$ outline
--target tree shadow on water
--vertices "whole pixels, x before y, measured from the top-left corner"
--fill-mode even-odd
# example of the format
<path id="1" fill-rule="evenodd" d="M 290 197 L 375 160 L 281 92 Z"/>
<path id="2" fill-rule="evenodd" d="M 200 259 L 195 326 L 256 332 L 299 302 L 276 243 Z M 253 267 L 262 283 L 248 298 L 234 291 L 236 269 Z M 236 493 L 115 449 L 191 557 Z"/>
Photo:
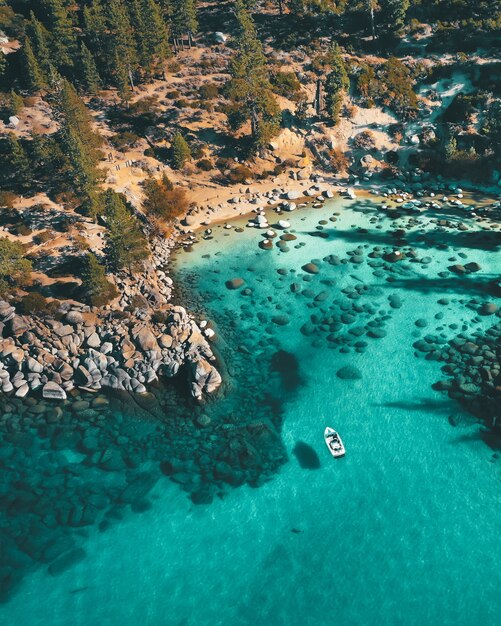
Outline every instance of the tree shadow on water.
<path id="1" fill-rule="evenodd" d="M 424 276 L 417 276 L 413 278 L 402 278 L 394 279 L 391 283 L 391 289 L 403 289 L 411 291 L 417 291 L 425 294 L 434 292 L 441 293 L 448 292 L 460 295 L 466 295 L 475 293 L 487 296 L 492 295 L 496 295 L 495 283 L 500 277 L 493 274 L 483 274 L 482 277 L 474 276 L 470 277 L 428 278 Z"/>
<path id="2" fill-rule="evenodd" d="M 437 230 L 425 233 L 414 231 L 406 231 L 396 236 L 393 231 L 372 231 L 365 229 L 342 230 L 334 229 L 325 229 L 321 231 L 316 231 L 324 234 L 322 236 L 332 239 L 339 239 L 356 244 L 372 244 L 376 246 L 386 246 L 399 247 L 408 246 L 413 248 L 436 249 L 460 248 L 475 249 L 486 251 L 496 251 L 501 245 L 501 233 L 490 231 L 447 231 Z M 314 232 L 304 232 L 301 234 L 319 236 Z"/>

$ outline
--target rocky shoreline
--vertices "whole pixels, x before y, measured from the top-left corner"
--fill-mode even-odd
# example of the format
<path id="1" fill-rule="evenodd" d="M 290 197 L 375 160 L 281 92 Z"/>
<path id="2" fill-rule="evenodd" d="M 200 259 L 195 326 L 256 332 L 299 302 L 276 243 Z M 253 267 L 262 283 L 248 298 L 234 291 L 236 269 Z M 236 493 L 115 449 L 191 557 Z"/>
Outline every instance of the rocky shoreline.
<path id="1" fill-rule="evenodd" d="M 65 400 L 70 392 L 77 389 L 93 392 L 108 388 L 141 394 L 147 393 L 147 386 L 162 376 L 172 378 L 185 365 L 191 395 L 198 400 L 216 391 L 223 381 L 216 367 L 216 358 L 208 342 L 215 334 L 204 319 L 199 326 L 193 317 L 183 307 L 170 304 L 173 281 L 165 271 L 175 240 L 153 238 L 151 244 L 151 256 L 142 273 L 133 276 L 124 274 L 114 277 L 120 296 L 117 306 L 110 305 L 99 309 L 76 303 L 62 302 L 55 317 L 19 315 L 10 303 L 0 300 L 0 389 L 5 394 L 22 398 L 34 392 L 49 400 Z M 131 306 L 134 298 L 139 296 L 144 305 L 136 310 Z"/>
<path id="2" fill-rule="evenodd" d="M 159 376 L 174 377 L 185 364 L 192 396 L 200 401 L 205 393 L 213 393 L 222 382 L 214 363 L 215 357 L 199 326 L 183 307 L 168 305 L 158 316 L 163 319 L 155 323 L 146 313 L 141 320 L 128 315 L 118 320 L 113 311 L 98 319 L 85 307 L 72 307 L 63 313 L 60 320 L 21 316 L 6 301 L 0 301 L 0 323 L 3 333 L 0 343 L 0 376 L 2 393 L 22 398 L 33 392 L 40 392 L 44 399 L 65 400 L 69 392 L 77 388 L 95 393 L 102 388 L 108 388 L 146 394 L 148 384 L 158 380 Z"/>
<path id="3" fill-rule="evenodd" d="M 206 320 L 199 323 L 182 307 L 171 304 L 174 286 L 167 270 L 171 253 L 176 246 L 189 247 L 197 241 L 195 218 L 190 211 L 173 236 L 166 238 L 150 235 L 151 257 L 141 273 L 133 275 L 122 273 L 113 277 L 120 294 L 118 301 L 99 310 L 74 302 L 62 302 L 55 317 L 19 315 L 10 303 L 0 300 L 0 389 L 5 394 L 22 398 L 34 392 L 45 399 L 64 400 L 75 388 L 95 392 L 103 387 L 141 394 L 147 393 L 147 386 L 163 376 L 171 378 L 182 369 L 187 372 L 191 395 L 198 400 L 216 391 L 222 383 L 215 356 L 209 344 L 215 333 Z M 352 188 L 335 186 L 315 172 L 301 177 L 304 190 L 276 189 L 262 194 L 246 190 L 243 197 L 234 198 L 232 203 L 256 214 L 247 225 L 259 229 L 270 229 L 264 208 L 272 208 L 279 213 L 293 211 L 297 206 L 294 200 L 321 205 L 336 193 L 344 193 L 348 198 L 355 199 L 358 193 L 369 193 L 393 200 L 396 207 L 381 205 L 388 213 L 393 208 L 418 209 L 422 204 L 415 199 L 423 195 L 423 181 L 416 174 L 395 182 L 393 189 L 385 185 Z M 444 186 L 444 181 L 428 182 L 428 187 L 438 193 L 447 189 L 458 197 L 434 199 L 434 207 L 451 202 L 463 208 L 461 189 L 456 185 Z M 198 226 L 208 225 L 219 218 L 215 214 Z M 133 306 L 138 297 L 145 306 Z M 210 236 L 210 230 L 206 230 L 201 236 Z M 262 248 L 268 240 L 259 242 Z"/>

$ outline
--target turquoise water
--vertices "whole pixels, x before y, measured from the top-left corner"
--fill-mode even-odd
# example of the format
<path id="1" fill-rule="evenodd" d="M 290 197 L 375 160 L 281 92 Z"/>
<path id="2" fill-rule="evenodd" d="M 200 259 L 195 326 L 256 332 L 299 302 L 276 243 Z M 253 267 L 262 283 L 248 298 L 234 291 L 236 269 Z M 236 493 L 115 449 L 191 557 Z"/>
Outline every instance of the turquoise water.
<path id="1" fill-rule="evenodd" d="M 39 625 L 190 624 L 302 624 L 495 624 L 501 622 L 501 572 L 499 462 L 480 436 L 481 426 L 445 395 L 432 390 L 431 385 L 443 376 L 438 363 L 417 358 L 412 343 L 429 332 L 450 339 L 464 328 L 468 333 L 494 324 L 493 317 L 477 317 L 472 298 L 485 298 L 481 288 L 499 269 L 495 249 L 483 249 L 455 228 L 437 232 L 435 223 L 420 216 L 409 232 L 419 260 L 428 255 L 430 262 L 402 262 L 371 268 L 367 255 L 375 246 L 388 244 L 386 232 L 408 224 L 409 217 L 393 222 L 379 215 L 373 203 L 336 201 L 321 209 L 295 212 L 286 216 L 298 239 L 289 243 L 289 252 L 259 250 L 262 231 L 249 230 L 239 233 L 216 227 L 213 239 L 199 243 L 191 253 L 180 252 L 176 262 L 177 273 L 189 285 L 194 307 L 201 306 L 217 328 L 230 375 L 229 390 L 219 405 L 235 412 L 268 391 L 280 405 L 281 436 L 289 461 L 260 487 L 241 486 L 205 505 L 194 505 L 179 487 L 164 476 L 154 487 L 152 507 L 140 514 L 129 514 L 105 533 L 90 530 L 85 541 L 86 559 L 54 578 L 41 568 L 29 576 L 8 603 L 1 607 L 2 623 Z M 341 460 L 331 459 L 321 436 L 326 425 L 335 426 L 343 438 L 348 454 Z M 438 275 L 453 263 L 478 262 L 483 269 L 470 282 Z M 268 365 L 278 349 L 297 357 L 298 373 L 282 377 Z M 320 318 L 345 314 L 352 305 L 353 321 L 336 331 L 319 329 Z M 322 259 L 334 253 L 341 262 L 360 245 L 363 260 L 332 265 Z M 360 380 L 341 380 L 335 373 L 346 364 L 359 368 Z M 305 281 L 301 265 L 317 259 L 320 272 Z M 381 339 L 348 332 L 353 328 L 385 329 Z M 238 276 L 245 280 L 244 288 L 229 291 L 224 282 Z M 299 329 L 314 315 L 316 331 L 305 336 Z M 298 441 L 310 446 L 310 456 L 297 456 Z M 401 308 L 389 307 L 391 295 L 401 298 Z M 291 282 L 313 293 L 291 293 Z M 359 284 L 358 298 L 347 298 Z M 218 402 L 208 407 L 209 414 L 217 412 Z M 320 220 L 327 221 L 322 232 L 316 229 Z M 483 225 L 471 223 L 469 235 Z M 311 235 L 329 231 L 328 239 Z M 437 303 L 446 296 L 449 304 Z"/>

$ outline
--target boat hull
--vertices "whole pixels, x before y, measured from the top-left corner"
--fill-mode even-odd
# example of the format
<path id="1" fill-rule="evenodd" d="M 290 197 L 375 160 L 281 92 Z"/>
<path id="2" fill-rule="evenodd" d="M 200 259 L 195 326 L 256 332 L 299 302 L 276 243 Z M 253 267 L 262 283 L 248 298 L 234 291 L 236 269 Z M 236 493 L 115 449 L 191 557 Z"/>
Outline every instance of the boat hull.
<path id="1" fill-rule="evenodd" d="M 346 452 L 342 441 L 338 434 L 333 428 L 327 427 L 324 432 L 324 439 L 328 449 L 331 455 L 335 458 L 339 458 L 344 456 Z"/>

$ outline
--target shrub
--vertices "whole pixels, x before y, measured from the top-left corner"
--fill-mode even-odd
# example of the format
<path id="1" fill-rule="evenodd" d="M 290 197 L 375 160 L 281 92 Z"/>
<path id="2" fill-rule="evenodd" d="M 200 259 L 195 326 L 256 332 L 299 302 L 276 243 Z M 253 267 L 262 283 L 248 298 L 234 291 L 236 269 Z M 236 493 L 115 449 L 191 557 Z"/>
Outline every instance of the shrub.
<path id="1" fill-rule="evenodd" d="M 179 72 L 181 69 L 181 63 L 175 59 L 171 59 L 167 64 L 167 69 L 169 72 L 174 74 Z"/>
<path id="2" fill-rule="evenodd" d="M 206 158 L 204 158 L 197 162 L 197 167 L 203 171 L 209 171 L 213 169 L 213 164 L 211 160 Z"/>
<path id="3" fill-rule="evenodd" d="M 151 178 L 145 182 L 145 190 L 146 198 L 144 202 L 144 208 L 150 213 L 164 220 L 169 221 L 185 213 L 189 205 L 185 189 L 175 188 L 172 183 L 165 174 L 160 180 Z"/>
<path id="4" fill-rule="evenodd" d="M 130 305 L 126 308 L 132 311 L 134 311 L 140 309 L 147 309 L 148 305 L 147 301 L 143 296 L 139 294 L 134 294 L 130 299 Z"/>
<path id="5" fill-rule="evenodd" d="M 200 99 L 205 100 L 211 100 L 217 98 L 219 94 L 219 87 L 214 83 L 205 83 L 200 87 L 199 91 L 199 95 Z"/>
<path id="6" fill-rule="evenodd" d="M 12 208 L 18 196 L 14 193 L 9 191 L 0 191 L 0 207 L 7 208 Z"/>
<path id="7" fill-rule="evenodd" d="M 330 163 L 332 168 L 334 172 L 339 173 L 344 171 L 348 168 L 349 162 L 347 156 L 339 149 L 332 149 L 329 154 L 330 158 Z"/>
<path id="8" fill-rule="evenodd" d="M 9 232 L 17 236 L 27 236 L 31 235 L 32 231 L 28 225 L 22 222 L 18 224 L 15 224 L 9 228 Z"/>
<path id="9" fill-rule="evenodd" d="M 33 240 L 35 244 L 40 245 L 52 240 L 53 240 L 56 234 L 53 230 L 44 230 L 33 237 Z"/>
<path id="10" fill-rule="evenodd" d="M 252 170 L 248 167 L 240 163 L 227 174 L 227 182 L 231 184 L 240 184 L 245 183 L 246 180 L 253 178 Z"/>
<path id="11" fill-rule="evenodd" d="M 204 148 L 200 145 L 199 145 L 192 150 L 192 158 L 198 160 L 204 158 L 205 153 Z"/>
<path id="12" fill-rule="evenodd" d="M 0 293 L 6 291 L 9 285 L 16 287 L 25 285 L 29 280 L 32 265 L 30 261 L 25 258 L 25 250 L 23 245 L 18 242 L 12 241 L 6 238 L 0 238 Z"/>
<path id="13" fill-rule="evenodd" d="M 295 72 L 285 72 L 279 71 L 271 77 L 273 88 L 276 93 L 293 101 L 297 101 L 299 94 L 301 91 L 301 85 Z"/>
<path id="14" fill-rule="evenodd" d="M 166 322 L 167 316 L 166 312 L 164 311 L 154 311 L 151 316 L 151 321 L 154 323 L 160 324 L 164 324 Z"/>
<path id="15" fill-rule="evenodd" d="M 17 304 L 17 308 L 19 312 L 26 315 L 41 314 L 51 316 L 58 310 L 59 304 L 57 301 L 49 301 L 44 296 L 37 292 L 32 292 L 22 298 Z"/>
<path id="16" fill-rule="evenodd" d="M 376 102 L 393 109 L 396 113 L 406 118 L 415 116 L 418 106 L 418 100 L 413 88 L 413 81 L 411 71 L 398 59 L 393 57 L 376 70 L 368 64 L 363 65 L 357 80 L 357 87 L 366 105 L 371 106 Z"/>
<path id="17" fill-rule="evenodd" d="M 136 133 L 129 131 L 125 131 L 120 133 L 119 133 L 110 138 L 110 142 L 118 151 L 124 152 L 131 148 L 136 146 L 140 138 Z"/>
<path id="18" fill-rule="evenodd" d="M 354 137 L 353 142 L 353 147 L 357 149 L 369 150 L 373 150 L 376 146 L 375 138 L 372 132 L 368 131 L 363 131 Z"/>

